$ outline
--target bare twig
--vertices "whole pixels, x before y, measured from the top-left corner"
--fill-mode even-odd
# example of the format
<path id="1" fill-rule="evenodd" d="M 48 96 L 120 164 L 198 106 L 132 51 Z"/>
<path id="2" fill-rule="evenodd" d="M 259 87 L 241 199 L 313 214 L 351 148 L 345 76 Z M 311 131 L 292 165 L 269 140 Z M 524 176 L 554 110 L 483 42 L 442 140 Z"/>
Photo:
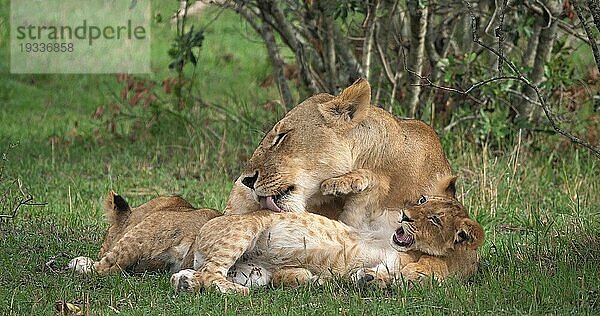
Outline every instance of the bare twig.
<path id="1" fill-rule="evenodd" d="M 542 104 L 536 100 L 529 98 L 528 96 L 521 92 L 513 89 L 507 89 L 506 91 L 527 101 L 533 104 L 540 106 Z"/>
<path id="2" fill-rule="evenodd" d="M 448 125 L 443 128 L 443 131 L 446 132 L 450 131 L 453 127 L 464 121 L 475 119 L 479 116 L 476 115 L 472 115 L 468 116 L 462 117 L 452 122 Z"/>
<path id="3" fill-rule="evenodd" d="M 531 5 L 528 0 L 523 3 L 526 7 L 539 16 L 543 17 L 549 15 L 548 23 L 552 22 L 553 21 L 557 23 L 559 28 L 565 32 L 577 38 L 582 41 L 588 45 L 592 45 L 591 44 L 588 39 L 583 36 L 585 35 L 580 34 L 572 29 L 572 25 L 552 15 L 546 6 L 539 6 Z M 539 0 L 535 3 L 539 3 L 543 5 Z M 546 26 L 544 27 L 548 27 L 548 24 Z"/>
<path id="4" fill-rule="evenodd" d="M 480 87 L 496 81 L 519 80 L 521 79 L 517 76 L 503 75 L 505 76 L 498 76 L 486 79 L 478 82 L 472 85 L 465 90 L 449 87 L 440 86 L 435 84 L 427 77 L 421 77 L 421 79 L 426 81 L 426 84 L 416 84 L 419 86 L 427 86 L 460 94 L 464 95 L 468 95 L 470 93 L 474 90 Z"/>
<path id="5" fill-rule="evenodd" d="M 380 61 L 384 68 L 384 72 L 391 84 L 395 84 L 395 78 L 391 68 L 386 58 L 385 53 L 378 40 L 376 35 L 375 43 Z M 377 32 L 379 28 L 380 27 L 377 27 Z"/>
<path id="6" fill-rule="evenodd" d="M 571 0 L 570 2 L 574 9 L 582 25 L 589 40 L 593 53 L 596 64 L 600 72 L 600 50 L 597 44 L 593 33 L 590 27 L 587 22 L 587 21 L 577 0 Z M 591 2 L 593 1 L 588 1 Z"/>
<path id="7" fill-rule="evenodd" d="M 390 98 L 390 104 L 389 109 L 388 111 L 392 112 L 392 109 L 394 101 L 396 97 L 396 92 L 398 88 L 398 84 L 399 84 L 402 73 L 401 70 L 401 65 L 403 62 L 405 70 L 406 69 L 408 69 L 406 65 L 406 57 L 404 53 L 404 47 L 400 45 L 399 50 L 404 58 L 398 58 L 397 63 L 396 72 L 394 76 L 392 87 L 392 90 Z"/>
<path id="8" fill-rule="evenodd" d="M 20 179 L 16 178 L 11 184 L 12 186 L 16 186 L 21 194 L 22 198 L 18 200 L 18 201 L 9 214 L 0 214 L 0 220 L 4 220 L 11 219 L 15 218 L 19 209 L 23 206 L 43 206 L 48 203 L 36 203 L 32 202 L 34 198 L 31 194 L 27 193 Z M 0 198 L 0 202 L 4 202 L 5 203 L 9 201 L 5 201 L 8 197 L 8 192 L 5 192 Z"/>

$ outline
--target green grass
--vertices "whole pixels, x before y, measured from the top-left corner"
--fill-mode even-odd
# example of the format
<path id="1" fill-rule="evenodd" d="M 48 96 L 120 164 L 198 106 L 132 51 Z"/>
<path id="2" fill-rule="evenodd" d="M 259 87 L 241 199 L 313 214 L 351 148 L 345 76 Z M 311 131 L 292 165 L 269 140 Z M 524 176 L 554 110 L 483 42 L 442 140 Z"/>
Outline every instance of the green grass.
<path id="1" fill-rule="evenodd" d="M 103 142 L 94 138 L 93 129 L 103 127 L 90 118 L 96 107 L 115 103 L 121 86 L 112 75 L 9 75 L 7 37 L 8 0 L 0 1 L 0 152 L 7 152 L 6 175 L 20 177 L 38 201 L 49 203 L 42 207 L 23 207 L 16 219 L 0 224 L 0 315 L 49 315 L 58 300 L 87 305 L 93 315 L 114 314 L 114 310 L 133 315 L 162 314 L 311 314 L 365 314 L 390 315 L 419 313 L 600 314 L 600 161 L 588 152 L 569 145 L 555 149 L 551 146 L 557 139 L 544 139 L 534 148 L 516 141 L 496 157 L 491 150 L 475 146 L 461 136 L 466 132 L 457 128 L 441 136 L 446 152 L 459 178 L 459 194 L 472 215 L 485 227 L 487 240 L 481 251 L 482 261 L 481 271 L 467 282 L 450 281 L 438 287 L 395 288 L 384 292 L 372 288 L 362 289 L 340 280 L 321 287 L 310 287 L 290 290 L 262 289 L 243 297 L 213 293 L 175 294 L 168 284 L 169 274 L 79 276 L 59 269 L 76 255 L 96 256 L 106 227 L 100 201 L 110 188 L 122 193 L 134 206 L 160 194 L 181 194 L 195 205 L 222 209 L 234 179 L 266 130 L 282 115 L 281 111 L 266 111 L 262 104 L 277 98 L 277 90 L 259 88 L 259 82 L 270 72 L 264 48 L 234 14 L 227 12 L 207 30 L 196 75 L 195 94 L 214 106 L 195 108 L 183 117 L 195 124 L 182 126 L 179 115 L 167 116 L 152 134 L 136 138 L 104 136 Z M 153 74 L 147 78 L 158 81 L 169 75 L 167 51 L 174 30 L 168 25 L 154 23 L 153 28 Z M 172 8 L 156 1 L 153 11 L 167 17 Z M 197 23 L 204 26 L 218 10 L 210 10 Z M 56 271 L 44 269 L 44 264 L 54 258 Z M 62 142 L 52 146 L 48 140 L 57 136 Z M 80 139 L 71 138 L 70 132 L 75 126 Z M 17 148 L 8 151 L 8 144 L 18 142 Z"/>

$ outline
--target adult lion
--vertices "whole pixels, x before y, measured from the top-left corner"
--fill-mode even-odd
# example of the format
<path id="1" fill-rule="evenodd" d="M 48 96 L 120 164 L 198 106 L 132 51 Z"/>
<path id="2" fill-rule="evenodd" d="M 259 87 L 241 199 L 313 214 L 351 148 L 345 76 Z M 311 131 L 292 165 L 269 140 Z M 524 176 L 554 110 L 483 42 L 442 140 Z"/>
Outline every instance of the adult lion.
<path id="1" fill-rule="evenodd" d="M 454 178 L 436 133 L 431 127 L 421 121 L 398 119 L 381 108 L 371 105 L 371 91 L 369 83 L 364 80 L 358 80 L 339 95 L 319 94 L 311 97 L 295 107 L 268 132 L 254 153 L 232 190 L 225 210 L 225 214 L 239 214 L 266 208 L 276 211 L 302 211 L 306 210 L 340 220 L 354 227 L 360 226 L 364 218 L 344 208 L 348 193 L 359 192 L 365 189 L 365 177 L 375 178 L 384 189 L 377 197 L 377 204 L 383 208 L 390 208 L 406 205 L 419 199 L 421 195 L 438 196 L 455 196 Z M 344 181 L 323 182 L 343 176 Z"/>

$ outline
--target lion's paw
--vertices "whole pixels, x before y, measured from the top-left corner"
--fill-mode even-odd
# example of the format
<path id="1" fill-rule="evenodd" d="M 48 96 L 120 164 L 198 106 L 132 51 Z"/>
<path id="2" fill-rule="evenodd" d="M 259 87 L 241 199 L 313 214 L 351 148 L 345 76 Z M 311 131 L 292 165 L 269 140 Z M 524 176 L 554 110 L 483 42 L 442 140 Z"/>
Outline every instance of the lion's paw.
<path id="1" fill-rule="evenodd" d="M 401 273 L 403 277 L 406 281 L 414 282 L 415 283 L 420 282 L 426 280 L 430 278 L 430 273 L 424 269 L 423 268 L 423 267 L 416 263 L 409 263 L 402 269 Z"/>
<path id="2" fill-rule="evenodd" d="M 368 187 L 370 182 L 369 179 L 362 177 L 354 177 L 351 182 L 351 188 L 353 193 L 359 193 L 365 191 Z"/>
<path id="3" fill-rule="evenodd" d="M 350 175 L 343 175 L 345 176 L 331 178 L 326 180 L 322 182 L 321 187 L 321 193 L 324 195 L 332 195 L 336 196 L 345 195 L 351 193 L 359 193 L 367 189 L 369 182 L 367 178 Z"/>
<path id="4" fill-rule="evenodd" d="M 343 179 L 339 178 L 331 178 L 326 180 L 322 182 L 321 187 L 321 193 L 324 195 L 332 195 L 336 196 L 345 195 L 351 192 L 351 183 L 345 179 Z"/>
<path id="5" fill-rule="evenodd" d="M 188 291 L 192 289 L 192 282 L 194 274 L 196 271 L 192 269 L 185 269 L 173 274 L 170 278 L 170 282 L 176 292 L 184 291 Z"/>
<path id="6" fill-rule="evenodd" d="M 68 264 L 66 268 L 66 269 L 73 270 L 78 273 L 81 274 L 88 274 L 94 271 L 94 265 L 96 262 L 92 259 L 88 257 L 82 256 L 78 256 L 80 257 L 73 258 Z"/>

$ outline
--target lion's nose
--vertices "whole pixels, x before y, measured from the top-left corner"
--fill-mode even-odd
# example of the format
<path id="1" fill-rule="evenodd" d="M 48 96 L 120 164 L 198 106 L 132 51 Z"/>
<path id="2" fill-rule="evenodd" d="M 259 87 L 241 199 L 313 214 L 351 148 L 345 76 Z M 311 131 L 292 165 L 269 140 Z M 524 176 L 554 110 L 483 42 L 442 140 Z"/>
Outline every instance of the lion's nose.
<path id="1" fill-rule="evenodd" d="M 243 178 L 241 182 L 246 186 L 251 189 L 255 189 L 254 188 L 255 183 L 258 178 L 258 171 L 256 171 L 253 176 L 248 176 L 244 178 Z"/>

